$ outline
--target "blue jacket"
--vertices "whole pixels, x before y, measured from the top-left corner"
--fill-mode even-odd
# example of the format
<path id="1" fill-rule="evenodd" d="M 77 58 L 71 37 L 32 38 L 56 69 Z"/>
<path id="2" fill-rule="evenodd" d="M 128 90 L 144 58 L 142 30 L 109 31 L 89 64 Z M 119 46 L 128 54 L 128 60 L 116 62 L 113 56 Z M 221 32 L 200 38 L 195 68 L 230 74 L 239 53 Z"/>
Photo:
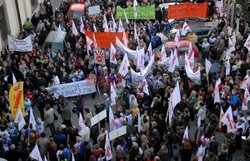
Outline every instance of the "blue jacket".
<path id="1" fill-rule="evenodd" d="M 232 96 L 231 96 L 229 104 L 232 105 L 237 105 L 239 102 L 239 94 L 235 93 L 237 94 L 235 94 Z"/>

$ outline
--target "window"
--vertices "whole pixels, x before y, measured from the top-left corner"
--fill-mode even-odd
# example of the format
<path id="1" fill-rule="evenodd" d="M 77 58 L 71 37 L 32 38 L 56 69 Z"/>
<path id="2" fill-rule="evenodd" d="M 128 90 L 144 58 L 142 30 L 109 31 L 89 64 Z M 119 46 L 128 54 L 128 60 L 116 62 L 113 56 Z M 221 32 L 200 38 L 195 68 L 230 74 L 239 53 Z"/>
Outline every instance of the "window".
<path id="1" fill-rule="evenodd" d="M 38 0 L 29 0 L 31 1 L 31 4 L 32 12 L 34 12 L 34 10 L 38 7 L 39 3 L 38 5 Z"/>
<path id="2" fill-rule="evenodd" d="M 7 18 L 5 10 L 5 6 L 3 5 L 1 5 L 0 8 L 0 25 L 1 23 L 0 31 L 0 35 L 3 41 L 6 41 L 7 40 L 7 36 L 9 32 L 8 26 L 7 23 Z"/>

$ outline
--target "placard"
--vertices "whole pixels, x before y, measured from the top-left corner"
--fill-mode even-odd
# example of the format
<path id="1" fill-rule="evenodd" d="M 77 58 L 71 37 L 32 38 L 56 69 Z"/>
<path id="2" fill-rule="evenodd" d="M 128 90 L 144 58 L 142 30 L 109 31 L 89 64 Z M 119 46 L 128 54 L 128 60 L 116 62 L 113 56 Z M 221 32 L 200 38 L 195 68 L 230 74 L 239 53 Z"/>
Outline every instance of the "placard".
<path id="1" fill-rule="evenodd" d="M 127 133 L 126 128 L 126 126 L 122 126 L 122 127 L 112 131 L 112 132 L 109 133 L 109 135 L 110 141 L 115 139 L 121 136 L 126 134 Z"/>
<path id="2" fill-rule="evenodd" d="M 178 19 L 193 18 L 205 18 L 207 17 L 208 9 L 207 2 L 194 4 L 195 3 L 186 2 L 185 3 L 173 5 L 170 5 L 168 11 L 168 19 Z"/>
<path id="3" fill-rule="evenodd" d="M 100 12 L 100 6 L 98 5 L 94 6 L 92 6 L 88 8 L 89 12 L 89 15 L 93 15 L 101 13 Z"/>
<path id="4" fill-rule="evenodd" d="M 105 65 L 105 54 L 103 50 L 99 49 L 95 49 L 94 52 L 95 63 L 98 64 Z"/>
<path id="5" fill-rule="evenodd" d="M 104 110 L 98 114 L 91 118 L 91 126 L 93 126 L 99 122 L 107 117 L 107 114 L 106 109 Z"/>

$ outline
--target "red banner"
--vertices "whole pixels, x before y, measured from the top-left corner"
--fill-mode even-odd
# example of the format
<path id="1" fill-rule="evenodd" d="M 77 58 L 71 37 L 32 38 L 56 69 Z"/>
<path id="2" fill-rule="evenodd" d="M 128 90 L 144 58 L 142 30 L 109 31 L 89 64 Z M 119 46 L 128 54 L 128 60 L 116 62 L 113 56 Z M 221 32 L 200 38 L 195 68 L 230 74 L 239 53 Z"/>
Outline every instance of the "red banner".
<path id="1" fill-rule="evenodd" d="M 177 19 L 194 18 L 205 18 L 207 17 L 208 9 L 207 2 L 194 4 L 195 3 L 186 2 L 185 3 L 173 5 L 169 5 L 168 14 L 168 20 L 173 19 Z"/>
<path id="2" fill-rule="evenodd" d="M 111 42 L 115 47 L 116 45 L 116 38 L 117 36 L 122 43 L 123 41 L 123 33 L 119 32 L 97 32 L 96 34 L 95 32 L 96 42 L 97 40 L 97 45 L 101 48 L 105 48 L 109 49 Z M 85 32 L 86 36 L 88 36 L 92 41 L 94 40 L 93 37 L 93 32 L 86 32 L 88 31 Z M 126 32 L 126 35 L 128 39 L 128 32 Z"/>

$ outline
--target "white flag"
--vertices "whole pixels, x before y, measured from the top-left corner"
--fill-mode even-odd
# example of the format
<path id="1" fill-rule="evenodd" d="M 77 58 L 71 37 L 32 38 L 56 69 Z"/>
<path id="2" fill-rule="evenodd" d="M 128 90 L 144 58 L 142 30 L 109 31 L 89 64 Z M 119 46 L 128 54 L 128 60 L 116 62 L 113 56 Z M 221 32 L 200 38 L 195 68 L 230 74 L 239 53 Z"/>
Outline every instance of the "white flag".
<path id="1" fill-rule="evenodd" d="M 134 38 L 138 43 L 139 45 L 139 37 L 138 36 L 136 23 L 134 23 Z"/>
<path id="2" fill-rule="evenodd" d="M 221 106 L 220 111 L 220 116 L 219 120 L 220 118 L 219 122 L 220 120 L 219 125 L 219 129 L 221 129 L 223 124 L 221 121 L 222 117 L 224 116 L 224 112 Z"/>
<path id="3" fill-rule="evenodd" d="M 137 4 L 138 6 L 137 0 L 133 0 L 133 4 L 134 12 L 134 18 L 137 19 L 138 14 L 136 8 Z"/>
<path id="4" fill-rule="evenodd" d="M 200 127 L 201 125 L 201 116 L 199 116 L 197 120 L 197 127 Z"/>
<path id="5" fill-rule="evenodd" d="M 201 79 L 200 68 L 200 66 L 196 72 L 193 72 L 193 69 L 191 69 L 189 61 L 186 54 L 185 55 L 185 70 L 187 75 L 192 81 L 196 83 L 200 83 Z"/>
<path id="6" fill-rule="evenodd" d="M 123 43 L 125 47 L 128 47 L 128 40 L 125 32 L 123 32 Z"/>
<path id="7" fill-rule="evenodd" d="M 125 31 L 121 20 L 120 18 L 119 23 L 118 32 L 124 32 Z"/>
<path id="8" fill-rule="evenodd" d="M 232 110 L 231 106 L 230 106 L 225 113 L 222 118 L 221 121 L 222 122 L 226 125 L 227 125 L 227 131 L 228 133 L 233 132 L 233 133 L 237 131 L 236 125 L 235 124 L 233 120 L 233 117 Z"/>
<path id="9" fill-rule="evenodd" d="M 98 47 L 97 41 L 96 40 L 95 33 L 93 33 L 93 35 L 94 43 L 93 41 L 95 49 L 99 48 Z"/>
<path id="10" fill-rule="evenodd" d="M 246 75 L 242 81 L 241 86 L 240 84 L 240 88 L 245 90 L 246 89 L 248 88 L 248 85 L 250 85 L 250 78 L 248 74 L 246 74 Z"/>
<path id="11" fill-rule="evenodd" d="M 174 41 L 175 41 L 177 47 L 180 47 L 180 33 L 178 28 L 177 30 Z"/>
<path id="12" fill-rule="evenodd" d="M 206 72 L 207 76 L 208 76 L 212 65 L 210 61 L 206 59 L 205 58 L 205 62 Z"/>
<path id="13" fill-rule="evenodd" d="M 229 39 L 228 46 L 226 54 L 226 59 L 230 59 L 231 55 L 232 52 L 235 51 L 235 48 L 233 43 L 230 37 Z"/>
<path id="14" fill-rule="evenodd" d="M 91 45 L 93 42 L 87 35 L 86 37 L 86 41 L 87 47 L 87 51 L 90 51 L 91 49 Z"/>
<path id="15" fill-rule="evenodd" d="M 183 139 L 189 139 L 188 126 L 186 126 L 183 137 Z"/>
<path id="16" fill-rule="evenodd" d="M 107 21 L 106 15 L 103 15 L 103 26 L 104 32 L 109 32 L 109 29 Z"/>
<path id="17" fill-rule="evenodd" d="M 116 32 L 117 26 L 117 25 L 114 18 L 112 13 L 111 12 L 112 24 L 112 28 L 113 26 L 112 31 L 115 32 Z"/>
<path id="18" fill-rule="evenodd" d="M 242 103 L 242 110 L 248 110 L 248 106 L 246 105 L 248 105 L 248 101 L 250 101 L 250 95 L 248 89 L 245 89 L 244 96 Z"/>
<path id="19" fill-rule="evenodd" d="M 148 52 L 148 60 L 150 60 L 153 55 L 152 45 L 150 41 L 150 44 L 149 44 L 147 52 Z"/>
<path id="20" fill-rule="evenodd" d="M 138 122 L 137 126 L 138 130 L 138 133 L 140 133 L 142 129 L 141 117 L 140 112 L 137 114 Z"/>
<path id="21" fill-rule="evenodd" d="M 129 25 L 129 21 L 126 13 L 124 10 L 123 14 L 124 12 L 124 15 L 127 25 Z"/>
<path id="22" fill-rule="evenodd" d="M 171 51 L 171 55 L 169 61 L 169 66 L 168 71 L 172 73 L 174 72 L 175 68 L 175 66 L 179 66 L 179 62 L 176 48 L 175 48 L 173 56 Z"/>
<path id="23" fill-rule="evenodd" d="M 71 161 L 75 161 L 74 153 L 72 153 L 72 156 Z"/>
<path id="24" fill-rule="evenodd" d="M 173 110 L 177 104 L 181 101 L 181 97 L 179 85 L 179 83 L 177 80 L 176 86 L 173 91 L 172 94 L 171 98 L 172 96 L 172 104 Z"/>
<path id="25" fill-rule="evenodd" d="M 244 44 L 244 45 L 248 50 L 250 53 L 250 34 L 249 34 L 247 39 L 245 43 Z"/>
<path id="26" fill-rule="evenodd" d="M 227 30 L 229 35 L 231 36 L 232 34 L 232 29 L 229 25 L 227 28 Z"/>
<path id="27" fill-rule="evenodd" d="M 84 27 L 84 23 L 81 17 L 80 22 L 80 32 L 84 34 L 85 34 L 84 29 L 85 25 Z"/>
<path id="28" fill-rule="evenodd" d="M 165 63 L 167 61 L 166 54 L 165 45 L 163 44 L 161 49 L 159 63 L 161 64 Z"/>
<path id="29" fill-rule="evenodd" d="M 75 25 L 74 21 L 72 21 L 72 31 L 75 36 L 79 35 L 78 34 L 78 31 Z"/>
<path id="30" fill-rule="evenodd" d="M 33 109 L 31 107 L 30 111 L 29 124 L 32 124 L 32 129 L 35 130 L 36 130 L 36 123 L 35 118 L 33 113 Z"/>
<path id="31" fill-rule="evenodd" d="M 216 2 L 216 6 L 218 9 L 219 15 L 221 18 L 224 14 L 224 6 L 223 8 L 224 3 L 223 0 L 218 1 Z"/>
<path id="32" fill-rule="evenodd" d="M 78 133 L 81 137 L 83 135 L 85 128 L 85 121 L 84 121 L 81 113 L 79 113 L 79 120 L 78 127 L 79 125 L 78 129 Z"/>
<path id="33" fill-rule="evenodd" d="M 194 52 L 192 47 L 192 43 L 190 41 L 188 51 L 188 58 L 191 68 L 193 68 L 194 64 Z"/>
<path id="34" fill-rule="evenodd" d="M 220 103 L 220 89 L 219 89 L 222 85 L 220 77 L 216 82 L 214 90 L 214 105 L 216 103 Z"/>
<path id="35" fill-rule="evenodd" d="M 136 64 L 139 69 L 143 69 L 144 67 L 144 61 L 145 63 L 144 54 L 145 56 L 144 50 L 137 50 L 136 59 Z"/>
<path id="36" fill-rule="evenodd" d="M 93 29 L 95 33 L 97 33 L 97 29 L 95 25 L 95 23 L 93 23 Z"/>
<path id="37" fill-rule="evenodd" d="M 33 160 L 34 159 L 38 161 L 42 161 L 41 155 L 39 149 L 38 150 L 38 146 L 37 143 L 30 154 L 30 156 Z"/>
<path id="38" fill-rule="evenodd" d="M 206 148 L 205 146 L 203 147 L 202 148 L 202 144 L 198 149 L 196 156 L 196 161 L 203 161 L 203 157 L 205 156 L 205 152 Z"/>
<path id="39" fill-rule="evenodd" d="M 117 64 L 116 54 L 116 50 L 112 43 L 111 42 L 110 53 L 110 63 Z"/>
<path id="40" fill-rule="evenodd" d="M 25 125 L 26 124 L 25 120 L 23 116 L 20 108 L 19 107 L 15 118 L 14 123 L 18 123 L 18 129 L 19 131 L 22 130 L 22 129 Z"/>
<path id="41" fill-rule="evenodd" d="M 48 161 L 45 155 L 44 157 L 44 161 Z"/>
<path id="42" fill-rule="evenodd" d="M 112 159 L 113 158 L 112 153 L 110 142 L 108 132 L 106 129 L 105 133 L 106 133 L 105 148 L 105 156 L 107 161 Z"/>
<path id="43" fill-rule="evenodd" d="M 110 105 L 112 106 L 116 104 L 116 98 L 117 96 L 116 91 L 112 82 L 110 84 Z"/>
<path id="44" fill-rule="evenodd" d="M 231 60 L 227 59 L 226 66 L 226 70 L 225 74 L 228 75 L 230 74 L 230 67 L 231 69 L 230 65 L 230 61 Z"/>
<path id="45" fill-rule="evenodd" d="M 111 132 L 116 129 L 117 125 L 116 127 L 116 123 L 114 119 L 114 115 L 111 107 L 109 107 L 109 120 L 110 132 Z"/>
<path id="46" fill-rule="evenodd" d="M 187 23 L 185 22 L 183 25 L 181 32 L 181 35 L 186 36 L 187 33 L 191 31 L 191 30 Z"/>
<path id="47" fill-rule="evenodd" d="M 142 85 L 143 89 L 143 92 L 148 95 L 149 95 L 149 89 L 147 81 L 145 77 L 143 77 Z"/>
<path id="48" fill-rule="evenodd" d="M 169 125 L 171 125 L 174 112 L 173 110 L 172 99 L 173 101 L 172 96 L 170 96 L 168 104 L 168 108 L 167 115 L 165 121 L 166 123 L 167 121 L 167 119 L 168 117 Z"/>
<path id="49" fill-rule="evenodd" d="M 13 72 L 12 75 L 13 84 L 15 84 L 17 81 L 15 76 Z"/>
<path id="50" fill-rule="evenodd" d="M 129 63 L 127 54 L 125 54 L 123 58 L 123 60 L 120 66 L 119 73 L 123 76 L 125 76 L 128 72 L 128 67 L 130 66 Z"/>
<path id="51" fill-rule="evenodd" d="M 62 32 L 61 26 L 60 23 L 57 29 L 57 31 Z"/>

